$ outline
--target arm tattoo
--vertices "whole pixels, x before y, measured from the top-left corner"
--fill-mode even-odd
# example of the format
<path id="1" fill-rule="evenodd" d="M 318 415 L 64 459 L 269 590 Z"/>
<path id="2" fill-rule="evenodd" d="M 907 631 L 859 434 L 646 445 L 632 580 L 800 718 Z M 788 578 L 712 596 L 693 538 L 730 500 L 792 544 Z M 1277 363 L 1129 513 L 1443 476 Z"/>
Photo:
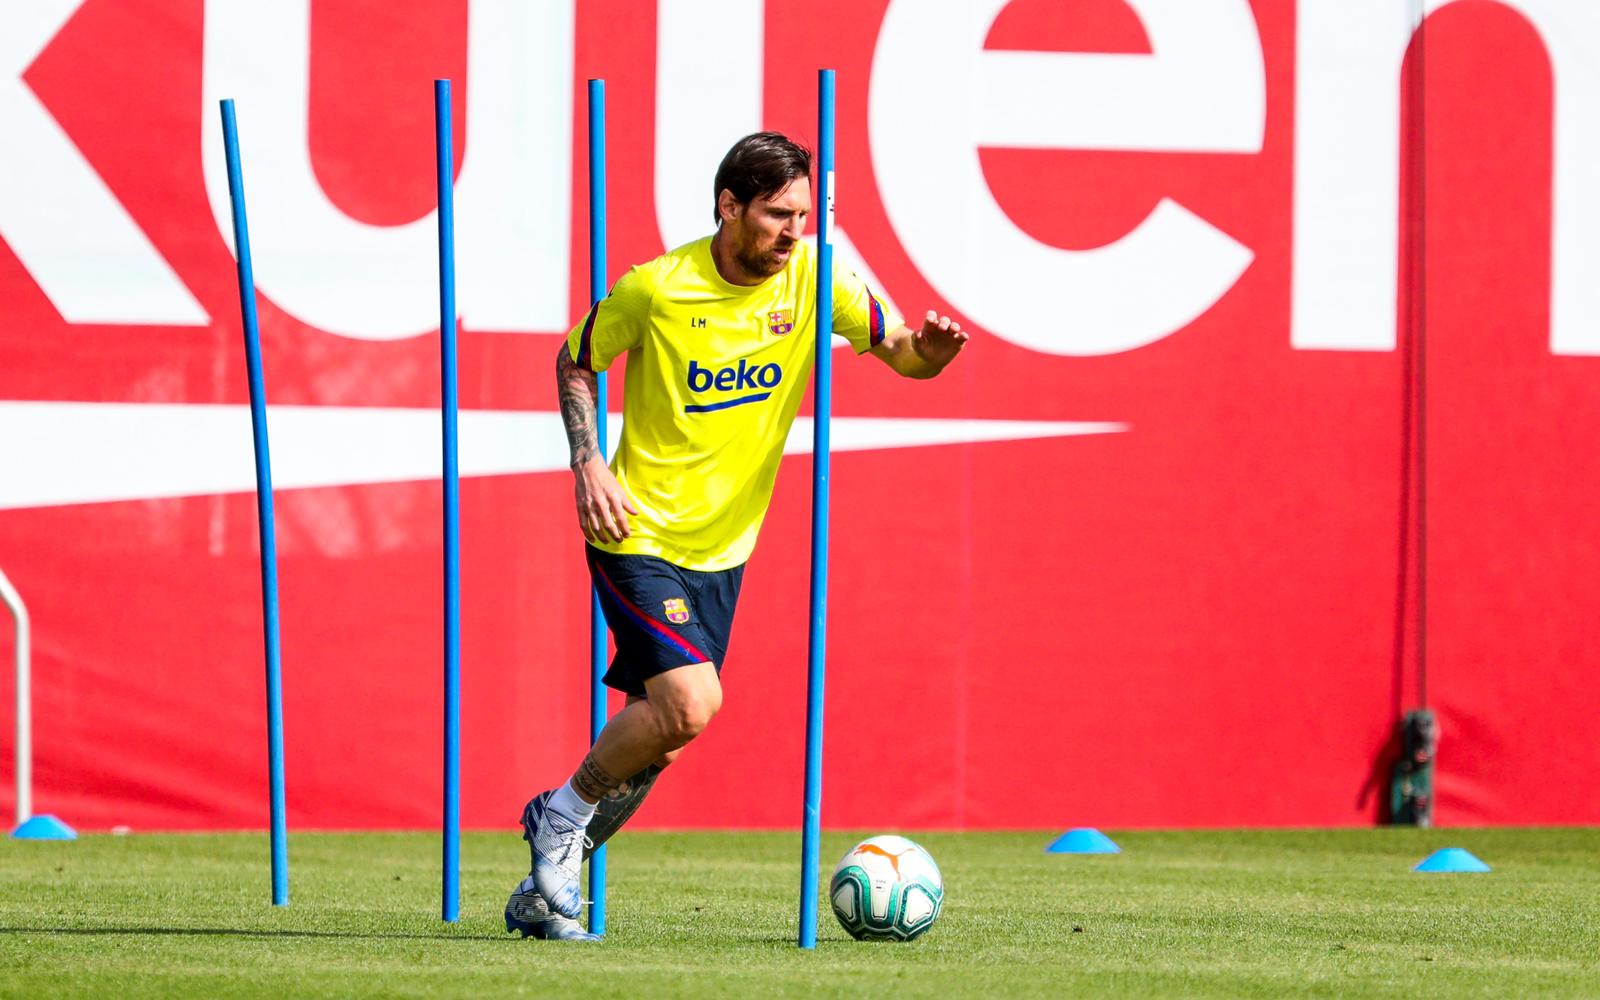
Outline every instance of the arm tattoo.
<path id="1" fill-rule="evenodd" d="M 559 400 L 571 452 L 571 465 L 576 468 L 599 454 L 596 430 L 597 415 L 596 402 L 598 395 L 596 375 L 579 367 L 570 358 L 567 347 L 564 343 L 558 352 L 556 367 Z"/>
<path id="2" fill-rule="evenodd" d="M 580 791 L 597 799 L 602 798 L 622 784 L 623 779 L 614 776 L 597 764 L 591 752 L 583 760 L 573 777 L 574 786 Z"/>

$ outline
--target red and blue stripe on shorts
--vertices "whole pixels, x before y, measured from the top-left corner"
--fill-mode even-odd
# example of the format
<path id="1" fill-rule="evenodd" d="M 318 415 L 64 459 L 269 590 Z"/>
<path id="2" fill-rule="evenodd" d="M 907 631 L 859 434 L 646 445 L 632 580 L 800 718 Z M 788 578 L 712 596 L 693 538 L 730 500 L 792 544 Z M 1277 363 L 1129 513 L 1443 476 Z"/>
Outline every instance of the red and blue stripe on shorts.
<path id="1" fill-rule="evenodd" d="M 626 597 L 616 585 L 598 562 L 591 560 L 597 578 L 608 595 L 635 626 L 641 628 L 662 645 L 687 657 L 685 665 L 712 661 L 712 657 L 702 651 L 668 625 L 653 618 Z"/>

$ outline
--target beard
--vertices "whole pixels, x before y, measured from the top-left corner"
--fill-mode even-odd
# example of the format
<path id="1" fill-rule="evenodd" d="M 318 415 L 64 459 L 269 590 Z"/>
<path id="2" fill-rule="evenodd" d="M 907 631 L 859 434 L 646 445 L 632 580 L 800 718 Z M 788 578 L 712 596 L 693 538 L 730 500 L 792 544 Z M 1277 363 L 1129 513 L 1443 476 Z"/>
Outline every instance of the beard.
<path id="1" fill-rule="evenodd" d="M 758 246 L 753 239 L 748 243 L 743 243 L 735 247 L 733 255 L 739 266 L 748 273 L 765 278 L 771 277 L 783 270 L 790 258 L 777 256 L 782 251 L 793 251 L 794 241 L 777 241 L 765 248 Z"/>

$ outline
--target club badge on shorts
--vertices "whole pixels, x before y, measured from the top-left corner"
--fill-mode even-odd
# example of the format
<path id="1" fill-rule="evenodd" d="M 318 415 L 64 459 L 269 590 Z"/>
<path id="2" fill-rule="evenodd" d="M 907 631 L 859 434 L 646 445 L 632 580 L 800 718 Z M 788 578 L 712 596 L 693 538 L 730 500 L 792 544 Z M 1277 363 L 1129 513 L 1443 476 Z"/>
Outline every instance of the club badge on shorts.
<path id="1" fill-rule="evenodd" d="M 781 310 L 769 313 L 769 330 L 775 336 L 783 336 L 791 332 L 793 326 L 792 313 L 788 310 Z"/>
<path id="2" fill-rule="evenodd" d="M 688 622 L 690 618 L 690 613 L 685 600 L 681 598 L 671 598 L 663 601 L 663 607 L 667 621 L 676 624 L 683 624 Z"/>

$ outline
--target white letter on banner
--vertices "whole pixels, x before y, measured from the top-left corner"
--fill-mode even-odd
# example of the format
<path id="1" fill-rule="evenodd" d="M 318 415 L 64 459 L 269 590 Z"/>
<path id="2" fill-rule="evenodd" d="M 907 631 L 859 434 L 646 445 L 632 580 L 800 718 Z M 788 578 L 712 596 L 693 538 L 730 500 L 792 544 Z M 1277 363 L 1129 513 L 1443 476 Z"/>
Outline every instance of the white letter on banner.
<path id="1" fill-rule="evenodd" d="M 0 93 L 0 161 L 5 182 L 0 185 L 0 234 L 64 319 L 71 323 L 187 325 L 203 326 L 210 321 L 207 314 L 21 76 L 78 9 L 82 0 L 32 0 L 7 6 L 0 18 L 0 80 L 8 81 Z"/>
<path id="2" fill-rule="evenodd" d="M 218 229 L 232 247 L 230 207 L 216 101 L 236 98 L 256 277 L 260 291 L 296 318 L 330 333 L 371 340 L 397 339 L 430 331 L 438 327 L 437 225 L 434 212 L 400 226 L 376 226 L 353 220 L 328 199 L 312 170 L 308 133 L 310 0 L 268 4 L 209 0 L 205 8 L 203 155 L 207 191 Z M 463 320 L 480 330 L 519 332 L 564 330 L 568 322 L 574 0 L 535 4 L 504 0 L 473 0 L 469 7 L 466 149 L 456 186 L 459 299 Z M 421 90 L 414 100 L 431 103 L 431 91 Z"/>
<path id="3" fill-rule="evenodd" d="M 664 247 L 671 249 L 698 238 L 715 228 L 713 183 L 720 161 L 736 140 L 763 127 L 764 2 L 727 4 L 709 0 L 660 0 L 657 13 L 657 48 L 655 198 L 657 219 Z M 715 44 L 716 58 L 707 58 L 707 47 Z"/>
<path id="4" fill-rule="evenodd" d="M 1415 7 L 1410 11 L 1388 0 L 1300 0 L 1298 11 L 1292 344 L 1301 349 L 1390 350 L 1394 348 L 1399 256 L 1398 226 L 1400 78 L 1405 51 L 1417 26 Z M 1554 68 L 1553 227 L 1551 237 L 1551 351 L 1556 354 L 1600 355 L 1600 243 L 1600 132 L 1600 5 L 1559 0 L 1499 0 L 1535 25 Z M 1452 0 L 1425 0 L 1428 14 Z"/>
<path id="5" fill-rule="evenodd" d="M 759 2 L 730 4 L 716 0 L 659 0 L 657 18 L 656 145 L 654 191 L 659 231 L 665 248 L 671 249 L 698 238 L 715 228 L 713 183 L 720 161 L 737 139 L 763 128 L 764 4 Z M 843 229 L 832 230 L 836 266 L 855 272 L 892 311 L 900 310 Z M 706 58 L 706 45 L 714 38 L 718 44 L 717 58 Z M 837 336 L 835 346 L 848 346 L 848 340 Z M 705 114 L 706 107 L 716 107 L 716 114 Z"/>
<path id="6" fill-rule="evenodd" d="M 1383 0 L 1315 0 L 1298 5 L 1291 320 L 1291 345 L 1297 349 L 1391 350 L 1395 343 L 1398 272 L 1398 182 L 1400 107 L 1398 66 L 1414 19 L 1409 5 Z"/>
<path id="7" fill-rule="evenodd" d="M 892 0 L 881 26 L 871 84 L 869 124 L 878 183 L 887 214 L 912 261 L 951 302 L 994 335 L 1044 353 L 1083 356 L 1115 353 L 1150 344 L 1188 325 L 1228 292 L 1253 259 L 1252 251 L 1169 198 L 1163 199 L 1131 233 L 1104 247 L 1079 252 L 1051 247 L 1029 236 L 1009 220 L 988 189 L 979 158 L 979 146 L 1259 153 L 1265 126 L 1265 69 L 1254 18 L 1246 0 L 1126 0 L 1145 24 L 1151 55 L 983 51 L 984 39 L 1008 0 Z M 1050 309 L 1040 310 L 1040 291 L 1048 290 Z"/>

